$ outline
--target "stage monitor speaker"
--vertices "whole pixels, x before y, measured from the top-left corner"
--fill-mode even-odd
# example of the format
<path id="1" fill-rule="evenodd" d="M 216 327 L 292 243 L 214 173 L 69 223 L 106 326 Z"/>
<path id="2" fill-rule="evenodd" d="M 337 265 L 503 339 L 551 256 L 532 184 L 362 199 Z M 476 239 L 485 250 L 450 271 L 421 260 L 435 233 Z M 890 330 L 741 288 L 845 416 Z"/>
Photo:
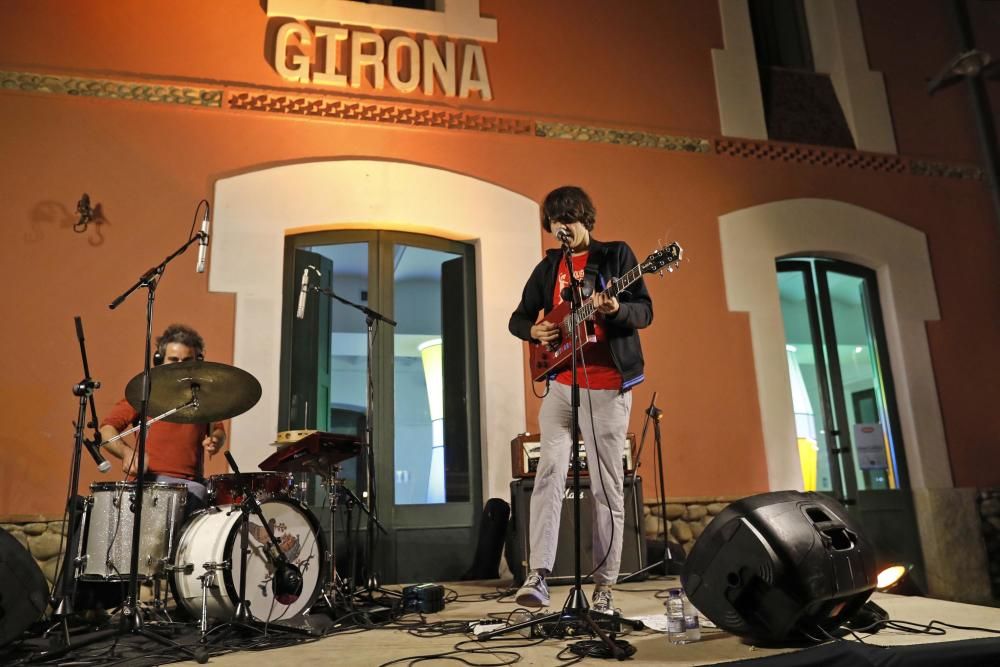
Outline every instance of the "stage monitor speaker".
<path id="1" fill-rule="evenodd" d="M 529 534 L 531 493 L 534 487 L 534 478 L 516 479 L 511 482 L 511 516 L 506 547 L 506 559 L 518 586 L 523 582 L 529 566 L 530 554 Z M 645 557 L 645 543 L 642 531 L 642 478 L 629 476 L 624 483 L 625 517 L 620 576 L 623 577 L 643 568 Z M 569 584 L 574 582 L 574 536 L 572 479 L 568 479 L 566 485 L 560 520 L 556 558 L 553 568 L 546 581 L 553 584 Z M 593 500 L 591 496 L 589 478 L 581 478 L 581 574 L 585 577 L 593 568 L 592 526 Z M 639 580 L 645 577 L 637 577 L 632 580 Z"/>
<path id="2" fill-rule="evenodd" d="M 48 604 L 48 585 L 40 569 L 28 551 L 12 536 L 4 530 L 0 528 L 0 647 L 19 638 L 31 625 L 41 618 Z"/>
<path id="3" fill-rule="evenodd" d="M 688 556 L 680 579 L 693 605 L 720 628 L 734 634 L 772 642 L 810 638 L 823 639 L 862 607 L 876 587 L 876 567 L 874 549 L 840 503 L 822 494 L 785 491 L 755 495 L 730 504 L 703 531 Z"/>

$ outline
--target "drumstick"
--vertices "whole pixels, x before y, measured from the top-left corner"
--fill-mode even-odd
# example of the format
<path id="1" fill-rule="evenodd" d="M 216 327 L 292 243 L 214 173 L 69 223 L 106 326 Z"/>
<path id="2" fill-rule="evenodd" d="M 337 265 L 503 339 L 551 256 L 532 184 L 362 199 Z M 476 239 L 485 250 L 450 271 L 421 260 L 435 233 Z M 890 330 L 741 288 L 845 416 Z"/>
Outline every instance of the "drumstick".
<path id="1" fill-rule="evenodd" d="M 150 419 L 146 422 L 147 428 L 154 423 L 163 419 L 181 410 L 188 408 L 196 403 L 192 401 L 184 405 L 176 408 Z M 125 431 L 124 431 L 109 439 L 103 441 L 97 446 L 102 447 L 112 443 L 139 430 L 141 425 L 138 425 Z"/>

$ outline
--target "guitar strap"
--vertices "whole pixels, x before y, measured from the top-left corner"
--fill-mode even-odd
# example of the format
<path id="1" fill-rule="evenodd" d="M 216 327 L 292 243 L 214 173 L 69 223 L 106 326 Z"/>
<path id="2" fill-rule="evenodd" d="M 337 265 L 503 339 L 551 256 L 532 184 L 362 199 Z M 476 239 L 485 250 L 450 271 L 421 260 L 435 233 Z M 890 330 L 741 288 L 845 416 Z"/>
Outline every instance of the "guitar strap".
<path id="1" fill-rule="evenodd" d="M 603 291 L 605 288 L 605 280 L 598 270 L 599 265 L 604 260 L 605 250 L 602 246 L 598 251 L 592 249 L 588 256 L 588 262 L 584 269 L 583 290 L 583 295 L 585 299 L 591 297 L 597 291 Z"/>

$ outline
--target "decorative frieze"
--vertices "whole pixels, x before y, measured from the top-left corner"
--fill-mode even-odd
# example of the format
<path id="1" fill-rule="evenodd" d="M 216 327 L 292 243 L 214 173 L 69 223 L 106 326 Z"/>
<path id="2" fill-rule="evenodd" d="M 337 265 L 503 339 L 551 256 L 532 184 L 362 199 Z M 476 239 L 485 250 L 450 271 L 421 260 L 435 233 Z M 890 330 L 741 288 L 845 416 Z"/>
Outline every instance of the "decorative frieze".
<path id="1" fill-rule="evenodd" d="M 542 138 L 571 140 L 583 142 L 602 143 L 693 153 L 708 153 L 711 148 L 709 140 L 703 138 L 679 136 L 627 130 L 560 123 L 535 122 L 535 135 Z"/>
<path id="2" fill-rule="evenodd" d="M 910 173 L 914 175 L 944 178 L 951 178 L 967 180 L 983 180 L 983 174 L 981 169 L 976 166 L 912 159 L 909 162 Z"/>
<path id="3" fill-rule="evenodd" d="M 983 180 L 982 170 L 976 166 L 907 158 L 891 154 L 869 153 L 837 148 L 731 138 L 703 138 L 558 122 L 536 121 L 529 118 L 432 105 L 416 105 L 401 101 L 363 100 L 347 97 L 272 89 L 187 86 L 182 83 L 145 82 L 7 71 L 0 71 L 0 91 L 55 94 L 260 113 L 276 116 L 290 116 L 481 132 L 632 147 L 770 161 L 949 179 Z"/>
<path id="4" fill-rule="evenodd" d="M 153 83 L 50 75 L 24 72 L 12 72 L 0 71 L 0 88 L 25 92 L 59 94 L 86 97 L 94 97 L 121 100 L 220 108 L 223 89 L 202 88 Z"/>
<path id="5" fill-rule="evenodd" d="M 907 160 L 896 155 L 868 153 L 826 147 L 735 139 L 721 138 L 715 141 L 715 153 L 725 156 L 813 165 L 867 170 L 879 172 L 904 174 L 908 172 Z"/>
<path id="6" fill-rule="evenodd" d="M 479 112 L 405 105 L 372 101 L 359 101 L 328 96 L 262 92 L 241 90 L 228 92 L 225 106 L 231 110 L 263 112 L 353 121 L 375 122 L 401 125 L 479 131 L 505 134 L 530 135 L 532 130 L 532 121 L 523 119 Z"/>

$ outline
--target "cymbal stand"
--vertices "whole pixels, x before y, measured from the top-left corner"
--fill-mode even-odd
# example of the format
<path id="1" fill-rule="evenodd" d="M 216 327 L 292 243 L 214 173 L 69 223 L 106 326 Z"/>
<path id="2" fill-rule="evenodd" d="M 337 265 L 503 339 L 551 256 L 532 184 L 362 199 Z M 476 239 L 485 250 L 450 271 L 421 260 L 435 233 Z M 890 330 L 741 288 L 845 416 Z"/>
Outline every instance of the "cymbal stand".
<path id="1" fill-rule="evenodd" d="M 365 589 L 369 597 L 376 591 L 391 595 L 400 596 L 398 592 L 381 588 L 376 563 L 376 527 L 384 534 L 388 534 L 378 519 L 378 512 L 376 486 L 376 476 L 373 447 L 374 402 L 375 398 L 373 368 L 374 341 L 378 322 L 382 321 L 391 326 L 397 326 L 397 322 L 363 305 L 355 303 L 336 294 L 332 289 L 312 285 L 309 290 L 326 296 L 358 310 L 366 315 L 367 341 L 367 411 L 363 446 L 366 472 L 367 507 L 363 506 L 368 516 L 366 539 L 365 560 L 366 576 Z"/>

